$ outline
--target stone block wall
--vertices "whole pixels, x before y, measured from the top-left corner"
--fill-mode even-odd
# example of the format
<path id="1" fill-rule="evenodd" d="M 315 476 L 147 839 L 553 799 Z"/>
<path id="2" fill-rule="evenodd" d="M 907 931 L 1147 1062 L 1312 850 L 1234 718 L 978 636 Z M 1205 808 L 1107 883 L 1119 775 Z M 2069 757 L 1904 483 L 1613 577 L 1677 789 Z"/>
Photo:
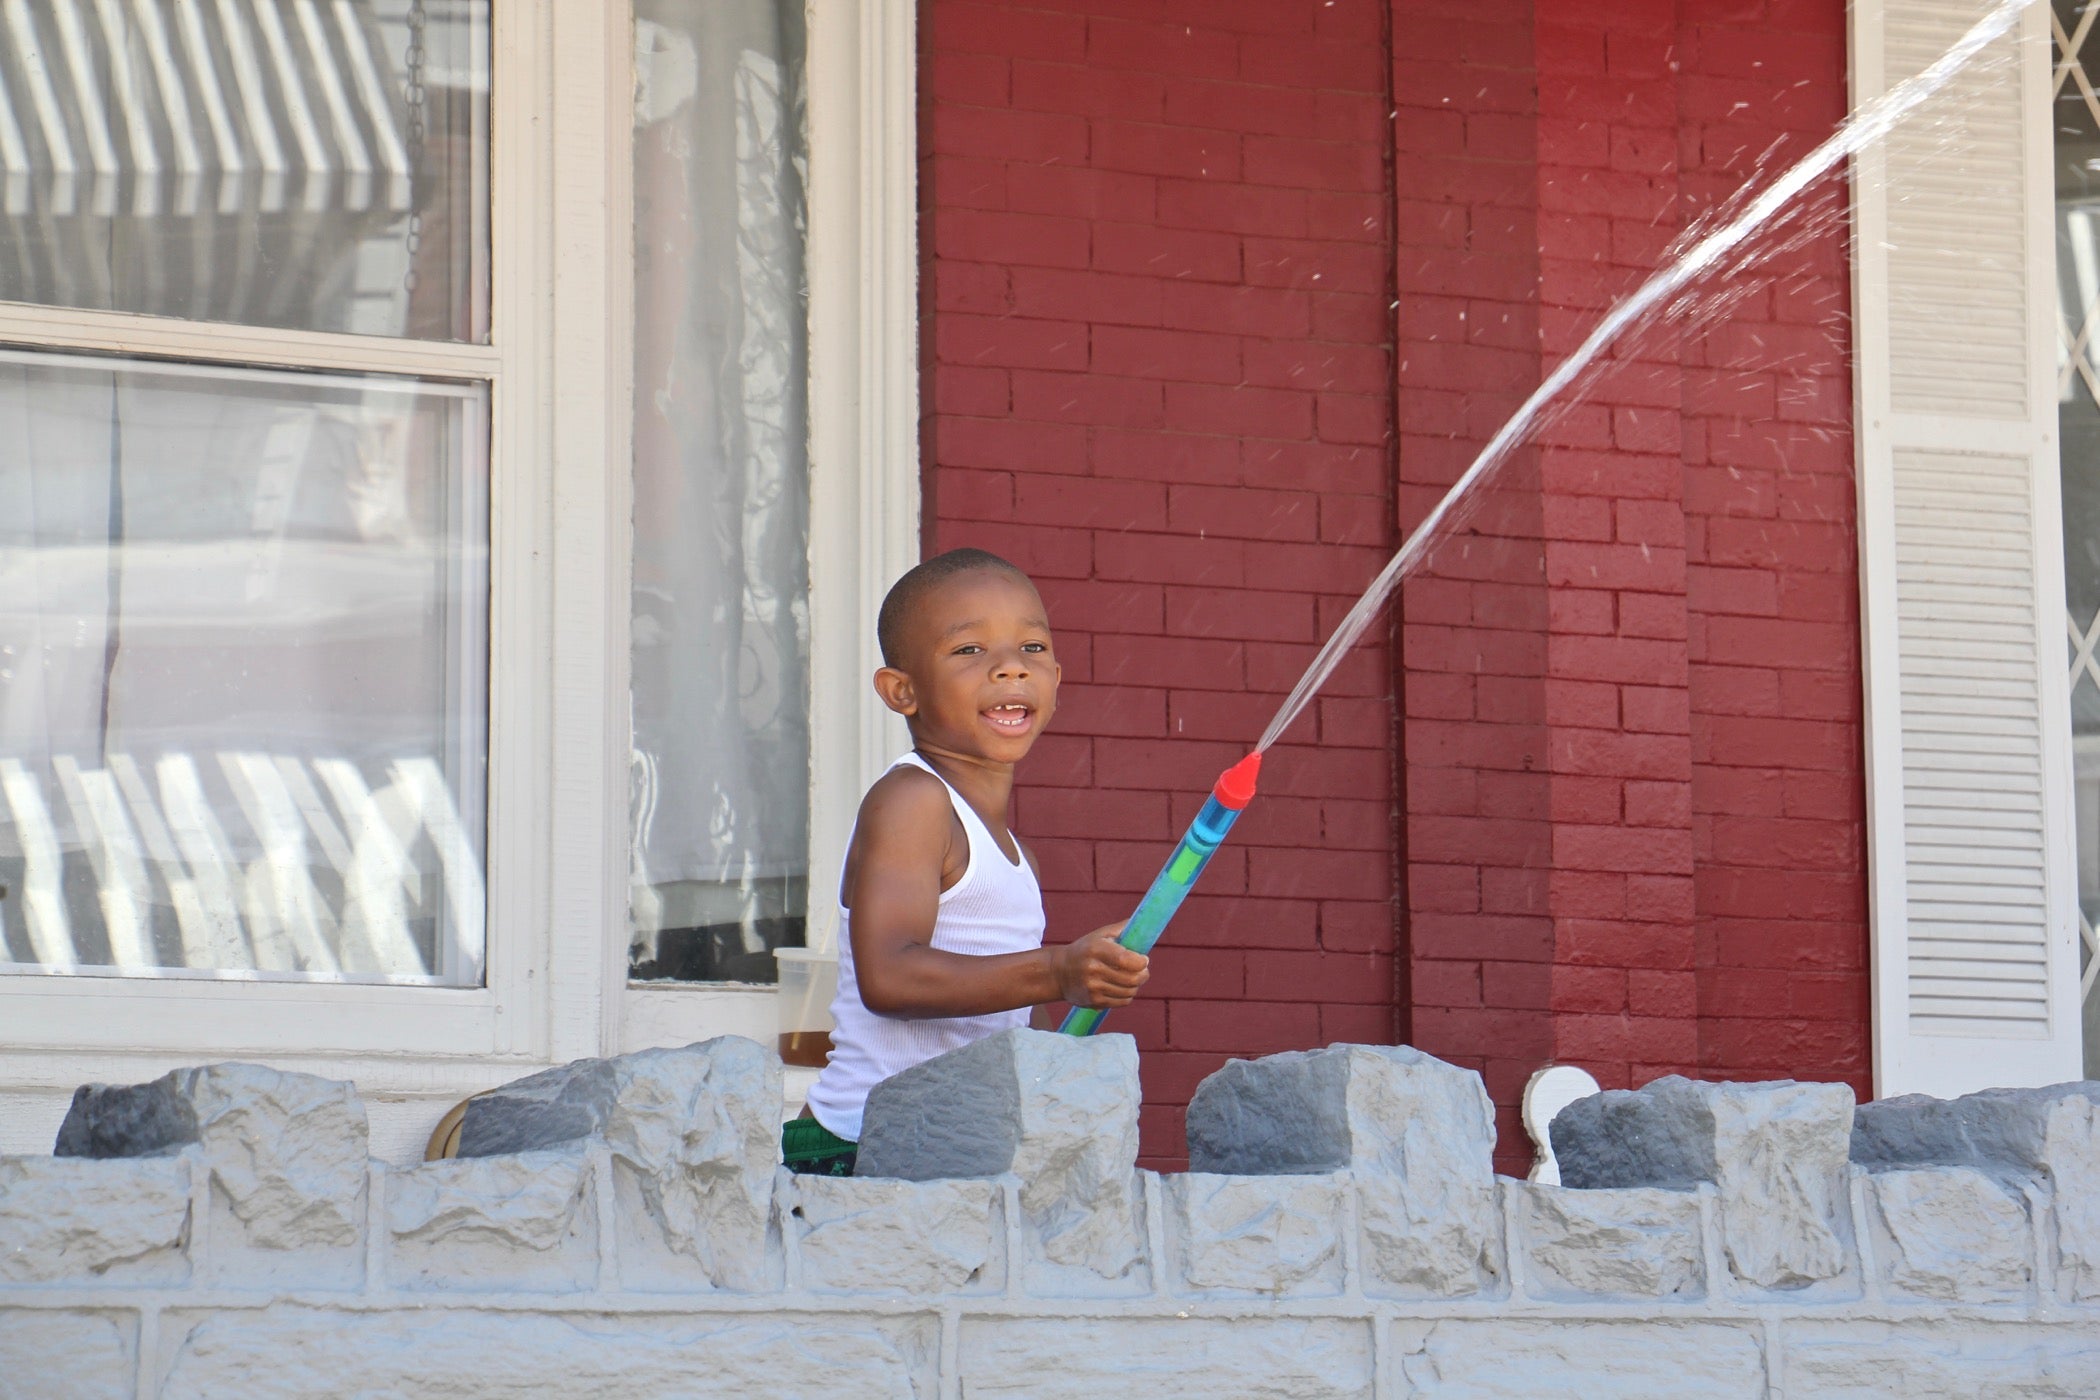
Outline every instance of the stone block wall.
<path id="1" fill-rule="evenodd" d="M 1568 1188 L 1494 1176 L 1492 1107 L 1478 1076 L 1408 1048 L 1345 1046 L 1234 1063 L 1202 1085 L 1189 1107 L 1189 1174 L 1136 1170 L 1138 1088 L 1130 1040 L 1012 1032 L 898 1077 L 871 1099 L 863 1177 L 794 1178 L 777 1167 L 778 1061 L 740 1039 L 581 1064 L 524 1082 L 483 1114 L 484 1155 L 397 1169 L 368 1158 L 361 1105 L 347 1086 L 253 1066 L 216 1065 L 78 1098 L 55 1157 L 0 1157 L 0 1393 L 10 1397 L 296 1395 L 1094 1397 L 1127 1394 L 1219 1397 L 1964 1395 L 2085 1396 L 2100 1393 L 2100 1084 L 1855 1106 L 1843 1084 L 1706 1084 L 1676 1079 L 1578 1102 L 1553 1127 Z"/>

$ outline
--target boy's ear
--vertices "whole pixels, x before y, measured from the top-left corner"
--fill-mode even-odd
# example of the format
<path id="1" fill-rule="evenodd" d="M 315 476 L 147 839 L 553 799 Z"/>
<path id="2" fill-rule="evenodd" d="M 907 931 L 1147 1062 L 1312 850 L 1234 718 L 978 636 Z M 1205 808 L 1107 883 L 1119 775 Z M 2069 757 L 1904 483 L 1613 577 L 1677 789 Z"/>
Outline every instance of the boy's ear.
<path id="1" fill-rule="evenodd" d="M 876 671 L 873 678 L 874 688 L 886 707 L 902 716 L 909 717 L 916 713 L 917 705 L 915 690 L 911 677 L 901 669 L 885 666 Z"/>

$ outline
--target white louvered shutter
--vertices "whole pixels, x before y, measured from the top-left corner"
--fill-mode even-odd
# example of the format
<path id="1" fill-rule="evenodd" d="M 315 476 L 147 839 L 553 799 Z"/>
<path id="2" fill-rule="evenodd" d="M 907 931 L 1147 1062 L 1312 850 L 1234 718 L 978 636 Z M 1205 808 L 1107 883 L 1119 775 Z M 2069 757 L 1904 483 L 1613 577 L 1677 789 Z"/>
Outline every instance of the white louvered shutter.
<path id="1" fill-rule="evenodd" d="M 2057 449 L 2048 4 L 2029 3 L 2016 30 L 1856 166 L 1855 342 L 1877 1093 L 1955 1095 L 1987 1086 L 2041 1084 L 2079 1077 L 2080 1060 L 2075 872 Z M 1936 59 L 1998 0 L 1860 0 L 1853 7 L 1853 100 L 1869 99 Z"/>

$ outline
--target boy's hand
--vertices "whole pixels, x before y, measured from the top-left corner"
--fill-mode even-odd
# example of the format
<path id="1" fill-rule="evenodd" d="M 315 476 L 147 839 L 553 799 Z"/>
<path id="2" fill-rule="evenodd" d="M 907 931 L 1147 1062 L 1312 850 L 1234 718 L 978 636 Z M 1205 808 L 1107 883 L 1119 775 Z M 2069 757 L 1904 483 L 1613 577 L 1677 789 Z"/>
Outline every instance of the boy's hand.
<path id="1" fill-rule="evenodd" d="M 1115 940 L 1124 929 L 1124 921 L 1094 930 L 1058 950 L 1054 964 L 1061 997 L 1076 1007 L 1111 1009 L 1128 1006 L 1149 976 L 1149 958 L 1119 945 Z"/>

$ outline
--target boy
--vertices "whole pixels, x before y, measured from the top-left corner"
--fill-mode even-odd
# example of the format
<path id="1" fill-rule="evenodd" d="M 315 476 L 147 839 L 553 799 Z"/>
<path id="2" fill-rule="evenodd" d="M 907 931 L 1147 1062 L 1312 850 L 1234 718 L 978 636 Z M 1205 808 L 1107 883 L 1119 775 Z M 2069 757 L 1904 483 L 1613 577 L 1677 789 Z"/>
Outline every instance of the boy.
<path id="1" fill-rule="evenodd" d="M 1115 943 L 1121 923 L 1094 930 L 1068 946 L 1042 947 L 1045 921 L 1034 861 L 1005 827 L 1014 770 L 1053 715 L 1060 674 L 1042 601 L 1025 573 L 981 549 L 958 549 L 926 561 L 903 576 L 884 599 L 877 630 L 884 663 L 873 682 L 885 705 L 906 718 L 914 748 L 870 788 L 860 807 L 841 882 L 840 968 L 832 1052 L 801 1118 L 786 1125 L 782 1143 L 789 1168 L 803 1173 L 850 1175 L 868 1090 L 899 1071 L 1006 1028 L 1028 1025 L 1030 1007 L 1058 1001 L 1108 1008 L 1127 1006 L 1148 976 L 1147 958 Z"/>

